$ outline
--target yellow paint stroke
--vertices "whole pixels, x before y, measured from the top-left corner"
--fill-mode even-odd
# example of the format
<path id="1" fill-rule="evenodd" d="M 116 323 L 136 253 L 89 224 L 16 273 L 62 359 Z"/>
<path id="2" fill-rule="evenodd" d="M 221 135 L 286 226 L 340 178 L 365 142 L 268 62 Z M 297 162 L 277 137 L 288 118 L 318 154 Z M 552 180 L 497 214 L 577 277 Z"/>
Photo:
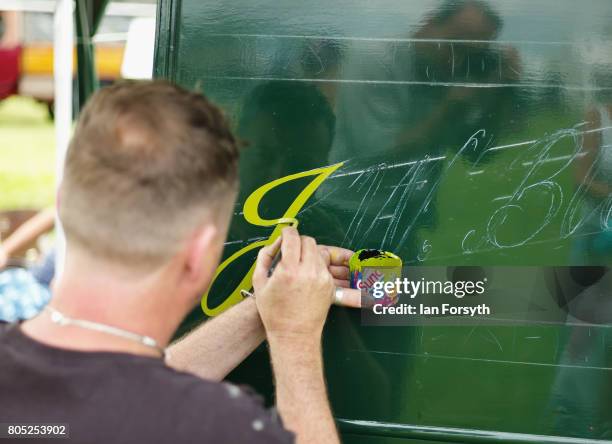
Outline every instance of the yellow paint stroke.
<path id="1" fill-rule="evenodd" d="M 281 233 L 282 228 L 287 224 L 297 224 L 296 216 L 307 201 L 327 178 L 335 171 L 342 166 L 344 162 L 279 178 L 262 186 L 249 195 L 245 202 L 243 210 L 245 220 L 251 224 L 258 226 L 267 227 L 275 226 L 270 236 L 266 239 L 251 243 L 230 256 L 219 265 L 214 276 L 211 286 L 222 272 L 234 261 L 249 251 L 271 244 Z M 288 182 L 310 176 L 316 176 L 299 194 L 280 218 L 272 219 L 263 219 L 259 213 L 259 205 L 264 196 L 271 190 Z M 220 304 L 215 307 L 209 307 L 208 302 L 209 289 L 202 297 L 201 302 L 202 309 L 207 316 L 216 316 L 244 299 L 239 290 L 247 290 L 252 288 L 252 277 L 255 266 L 254 262 L 249 270 L 229 296 Z"/>

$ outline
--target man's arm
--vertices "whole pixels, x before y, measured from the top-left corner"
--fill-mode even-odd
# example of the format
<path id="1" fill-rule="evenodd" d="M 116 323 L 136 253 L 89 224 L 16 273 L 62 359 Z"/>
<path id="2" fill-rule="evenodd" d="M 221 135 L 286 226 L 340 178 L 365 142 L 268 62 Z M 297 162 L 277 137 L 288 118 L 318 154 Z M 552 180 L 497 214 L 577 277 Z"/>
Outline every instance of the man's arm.
<path id="1" fill-rule="evenodd" d="M 173 344 L 168 350 L 167 364 L 175 369 L 192 373 L 202 378 L 217 381 L 224 379 L 227 375 L 257 348 L 266 337 L 265 331 L 253 298 L 248 298 L 217 317 L 208 321 Z M 346 288 L 343 300 L 343 305 L 356 307 L 360 304 L 360 293 L 356 290 L 348 290 L 348 261 L 353 252 L 339 247 L 319 246 L 319 251 L 326 261 L 329 271 L 334 278 L 337 286 Z"/>
<path id="2" fill-rule="evenodd" d="M 287 338 L 280 336 L 270 336 L 269 342 L 276 387 L 276 405 L 286 427 L 296 434 L 298 444 L 312 443 L 323 444 L 339 443 L 338 435 L 329 404 L 324 376 L 320 336 Z"/>
<path id="3" fill-rule="evenodd" d="M 220 381 L 249 355 L 265 338 L 265 332 L 253 298 L 248 298 L 217 317 L 206 322 L 201 326 L 172 345 L 168 350 L 167 364 L 178 370 L 187 371 L 205 379 Z"/>
<path id="4" fill-rule="evenodd" d="M 290 227 L 283 229 L 281 246 L 282 258 L 271 277 L 266 275 L 274 256 L 272 247 L 263 248 L 259 254 L 253 280 L 257 295 L 256 304 L 267 334 L 275 379 L 277 407 L 285 426 L 296 434 L 298 443 L 337 444 L 339 440 L 326 392 L 321 351 L 321 336 L 334 291 L 334 280 L 323 257 L 318 251 L 314 239 L 298 235 L 297 230 Z"/>

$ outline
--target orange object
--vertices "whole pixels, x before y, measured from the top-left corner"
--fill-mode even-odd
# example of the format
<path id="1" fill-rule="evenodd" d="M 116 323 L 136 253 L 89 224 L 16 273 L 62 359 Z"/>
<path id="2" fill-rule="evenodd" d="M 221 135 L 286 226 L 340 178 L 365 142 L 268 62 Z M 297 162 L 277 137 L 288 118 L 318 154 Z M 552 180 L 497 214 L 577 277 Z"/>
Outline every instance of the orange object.
<path id="1" fill-rule="evenodd" d="M 38 75 L 53 76 L 53 46 L 49 44 L 40 43 L 42 44 L 32 44 L 25 47 L 22 56 L 22 75 Z M 97 44 L 95 50 L 96 69 L 99 79 L 112 80 L 120 78 L 121 65 L 123 61 L 124 49 L 124 44 L 107 44 L 103 45 Z M 76 50 L 75 48 L 73 59 L 73 72 L 75 72 L 76 62 Z"/>

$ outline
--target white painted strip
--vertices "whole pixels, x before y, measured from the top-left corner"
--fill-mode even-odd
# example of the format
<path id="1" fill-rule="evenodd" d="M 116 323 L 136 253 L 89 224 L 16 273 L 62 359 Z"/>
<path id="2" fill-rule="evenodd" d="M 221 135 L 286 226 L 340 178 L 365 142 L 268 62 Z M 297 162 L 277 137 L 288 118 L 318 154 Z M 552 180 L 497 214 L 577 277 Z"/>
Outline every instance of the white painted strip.
<path id="1" fill-rule="evenodd" d="M 58 0 L 54 18 L 54 82 L 55 100 L 54 105 L 56 145 L 56 189 L 58 189 L 63 176 L 64 163 L 66 151 L 70 140 L 72 121 L 72 80 L 74 35 L 73 10 L 73 0 Z M 56 279 L 63 270 L 65 251 L 65 239 L 60 222 L 56 215 Z"/>

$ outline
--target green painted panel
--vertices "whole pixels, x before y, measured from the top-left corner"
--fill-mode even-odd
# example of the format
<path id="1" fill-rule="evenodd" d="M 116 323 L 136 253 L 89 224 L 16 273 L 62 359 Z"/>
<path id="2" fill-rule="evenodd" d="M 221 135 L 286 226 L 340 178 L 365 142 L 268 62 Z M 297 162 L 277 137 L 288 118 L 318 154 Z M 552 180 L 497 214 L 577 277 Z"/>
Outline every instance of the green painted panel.
<path id="1" fill-rule="evenodd" d="M 612 263 L 612 3 L 607 0 L 457 1 L 401 0 L 309 2 L 161 0 L 155 74 L 202 91 L 226 110 L 238 134 L 249 143 L 241 158 L 241 190 L 224 257 L 270 235 L 271 229 L 248 225 L 241 212 L 245 198 L 258 187 L 283 176 L 344 161 L 299 212 L 301 230 L 322 242 L 354 248 L 381 247 L 398 253 L 408 265 L 608 265 Z M 334 307 L 325 332 L 325 354 L 330 395 L 335 415 L 342 420 L 428 427 L 502 432 L 498 440 L 512 442 L 538 442 L 538 436 L 612 440 L 612 306 L 608 300 L 597 300 L 579 314 L 570 309 L 566 323 L 549 325 L 410 327 L 362 327 L 358 313 Z M 231 378 L 250 383 L 269 397 L 273 391 L 265 347 L 260 348 Z M 262 217 L 279 218 L 310 179 L 299 179 L 274 190 L 261 201 Z M 248 270 L 255 256 L 249 253 L 232 264 L 211 289 L 209 306 L 221 304 Z M 393 427 L 367 432 L 365 427 L 347 430 L 347 442 L 390 442 L 428 438 L 393 433 Z M 185 325 L 200 322 L 204 316 L 198 309 Z M 439 434 L 438 442 L 452 439 Z"/>
<path id="2" fill-rule="evenodd" d="M 437 441 L 412 439 L 408 440 L 397 438 L 378 436 L 350 435 L 343 435 L 343 442 L 346 444 L 407 444 L 405 443 L 414 444 L 442 444 L 446 441 Z"/>

